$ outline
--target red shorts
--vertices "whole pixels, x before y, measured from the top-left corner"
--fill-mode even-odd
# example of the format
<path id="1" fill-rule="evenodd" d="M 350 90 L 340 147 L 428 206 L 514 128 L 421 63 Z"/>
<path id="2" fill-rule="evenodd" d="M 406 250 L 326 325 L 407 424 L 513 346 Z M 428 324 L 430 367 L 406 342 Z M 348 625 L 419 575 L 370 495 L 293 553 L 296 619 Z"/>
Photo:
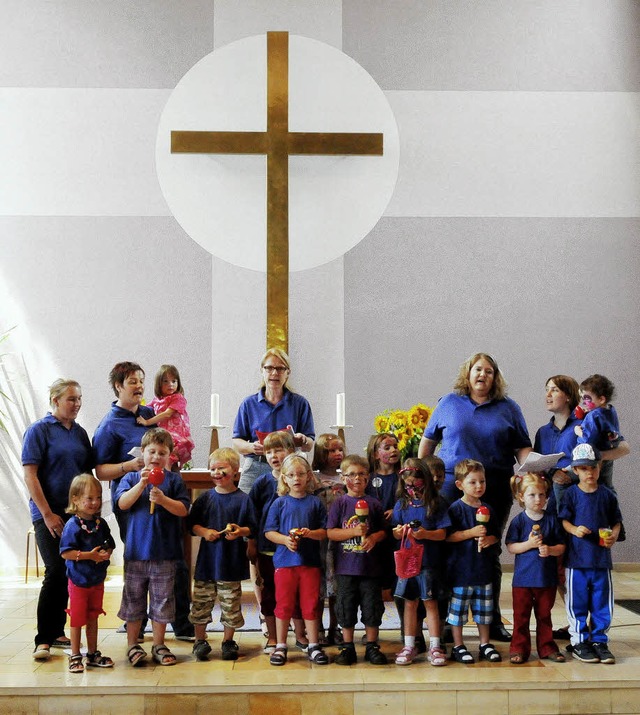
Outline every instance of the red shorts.
<path id="1" fill-rule="evenodd" d="M 321 569 L 317 567 L 301 566 L 277 568 L 275 572 L 276 605 L 275 616 L 282 620 L 289 620 L 293 615 L 296 604 L 298 603 L 304 620 L 315 620 L 318 616 L 318 605 L 320 593 L 321 577 Z"/>
<path id="2" fill-rule="evenodd" d="M 74 584 L 69 579 L 68 583 L 69 603 L 69 607 L 66 611 L 70 617 L 70 627 L 79 627 L 86 626 L 88 622 L 96 621 L 98 616 L 105 613 L 102 608 L 103 603 L 104 583 L 99 584 L 91 587 L 79 587 Z"/>

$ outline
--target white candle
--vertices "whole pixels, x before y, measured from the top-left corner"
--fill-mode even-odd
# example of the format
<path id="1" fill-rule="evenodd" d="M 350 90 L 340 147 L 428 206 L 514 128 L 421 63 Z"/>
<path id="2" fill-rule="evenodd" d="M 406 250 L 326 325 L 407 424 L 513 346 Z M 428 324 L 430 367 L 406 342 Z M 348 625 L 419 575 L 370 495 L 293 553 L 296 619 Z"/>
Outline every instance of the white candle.
<path id="1" fill-rule="evenodd" d="M 337 393 L 336 398 L 336 426 L 340 427 L 345 426 L 346 422 L 345 403 L 345 393 Z"/>
<path id="2" fill-rule="evenodd" d="M 213 393 L 211 396 L 211 412 L 210 410 L 211 418 L 210 426 L 218 426 L 220 423 L 219 400 L 219 394 Z"/>

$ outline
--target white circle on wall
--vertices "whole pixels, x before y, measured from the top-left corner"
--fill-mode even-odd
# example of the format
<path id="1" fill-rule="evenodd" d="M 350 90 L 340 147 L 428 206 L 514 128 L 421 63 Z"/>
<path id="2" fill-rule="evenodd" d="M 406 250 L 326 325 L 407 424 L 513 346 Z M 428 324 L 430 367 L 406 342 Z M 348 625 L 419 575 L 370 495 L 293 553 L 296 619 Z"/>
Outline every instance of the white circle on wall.
<path id="1" fill-rule="evenodd" d="M 239 266 L 260 271 L 266 270 L 266 157 L 261 155 L 171 154 L 170 131 L 266 131 L 266 103 L 267 51 L 266 34 L 236 41 L 207 55 L 185 74 L 169 97 L 160 119 L 156 145 L 156 168 L 162 192 L 176 220 L 193 239 L 213 255 Z M 396 184 L 399 160 L 398 127 L 387 99 L 372 77 L 354 60 L 332 46 L 305 37 L 289 35 L 289 132 L 369 132 L 384 133 L 383 156 L 289 156 L 289 261 L 292 272 L 317 266 L 339 257 L 363 239 L 384 213 Z"/>

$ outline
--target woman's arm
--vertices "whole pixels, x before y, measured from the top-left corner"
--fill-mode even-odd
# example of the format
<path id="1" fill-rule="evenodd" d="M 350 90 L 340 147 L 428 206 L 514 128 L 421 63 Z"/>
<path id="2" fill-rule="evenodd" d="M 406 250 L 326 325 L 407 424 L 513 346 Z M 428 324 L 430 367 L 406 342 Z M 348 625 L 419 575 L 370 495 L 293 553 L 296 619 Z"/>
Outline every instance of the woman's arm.
<path id="1" fill-rule="evenodd" d="M 40 512 L 48 529 L 53 537 L 60 537 L 64 525 L 64 521 L 58 514 L 53 513 L 47 500 L 43 493 L 42 486 L 38 477 L 38 465 L 33 464 L 23 465 L 24 479 L 31 498 Z"/>
<path id="2" fill-rule="evenodd" d="M 259 456 L 264 454 L 264 449 L 262 444 L 257 439 L 254 443 L 240 438 L 232 438 L 232 446 L 242 455 L 246 456 L 255 455 Z"/>
<path id="3" fill-rule="evenodd" d="M 418 449 L 418 458 L 423 458 L 426 456 L 434 455 L 438 442 L 429 439 L 423 436 L 421 439 Z"/>
<path id="4" fill-rule="evenodd" d="M 155 414 L 154 416 L 147 419 L 139 415 L 136 419 L 137 424 L 145 426 L 151 426 L 159 424 L 162 421 L 167 420 L 177 411 L 171 408 L 168 408 L 162 412 Z"/>
<path id="5" fill-rule="evenodd" d="M 603 460 L 616 460 L 629 454 L 631 450 L 629 445 L 626 441 L 622 441 L 617 447 L 610 450 L 606 450 L 600 453 Z"/>
<path id="6" fill-rule="evenodd" d="M 130 459 L 130 460 L 118 463 L 108 463 L 96 465 L 95 471 L 99 480 L 104 481 L 111 481 L 119 478 L 130 472 L 139 471 L 144 465 L 144 460 L 140 457 Z"/>

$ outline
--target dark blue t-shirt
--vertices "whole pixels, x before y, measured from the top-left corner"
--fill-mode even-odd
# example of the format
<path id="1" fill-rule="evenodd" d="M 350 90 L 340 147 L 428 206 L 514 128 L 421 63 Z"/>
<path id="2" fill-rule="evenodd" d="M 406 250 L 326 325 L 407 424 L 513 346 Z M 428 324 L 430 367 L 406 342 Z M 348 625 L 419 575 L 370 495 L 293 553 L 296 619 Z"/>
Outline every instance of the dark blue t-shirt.
<path id="1" fill-rule="evenodd" d="M 85 528 L 84 530 L 80 519 L 74 515 L 66 523 L 61 537 L 59 550 L 61 554 L 69 550 L 86 552 L 91 551 L 96 547 L 116 548 L 108 525 L 105 519 L 91 519 L 83 520 Z M 66 560 L 67 577 L 78 587 L 92 587 L 105 581 L 109 561 L 97 562 L 87 559 L 77 561 L 73 560 Z"/>
<path id="2" fill-rule="evenodd" d="M 239 490 L 229 493 L 218 493 L 214 488 L 196 498 L 187 521 L 190 530 L 196 525 L 203 527 L 222 531 L 228 523 L 234 523 L 242 527 L 247 527 L 251 530 L 252 538 L 255 538 L 257 527 L 253 507 L 248 496 Z M 249 578 L 249 569 L 245 541 L 241 538 L 228 540 L 222 536 L 218 540 L 210 542 L 201 537 L 195 571 L 195 579 L 215 581 L 240 581 Z"/>
<path id="3" fill-rule="evenodd" d="M 557 586 L 557 557 L 551 556 L 541 557 L 537 549 L 531 549 L 523 553 L 516 554 L 512 586 L 517 587 L 540 588 Z M 533 521 L 524 510 L 510 522 L 507 532 L 505 543 L 521 543 L 528 540 L 534 524 L 539 525 L 543 543 L 549 546 L 554 546 L 564 542 L 565 532 L 556 516 L 547 510 L 541 520 Z"/>
<path id="4" fill-rule="evenodd" d="M 397 501 L 394 507 L 392 522 L 393 526 L 407 524 L 415 520 L 419 520 L 423 528 L 430 531 L 441 529 L 447 530 L 451 525 L 447 504 L 443 500 L 433 515 L 427 516 L 424 505 L 410 505 L 403 508 L 401 502 Z M 422 562 L 422 568 L 440 569 L 445 551 L 445 541 L 436 541 L 428 539 L 415 539 L 424 546 Z"/>

